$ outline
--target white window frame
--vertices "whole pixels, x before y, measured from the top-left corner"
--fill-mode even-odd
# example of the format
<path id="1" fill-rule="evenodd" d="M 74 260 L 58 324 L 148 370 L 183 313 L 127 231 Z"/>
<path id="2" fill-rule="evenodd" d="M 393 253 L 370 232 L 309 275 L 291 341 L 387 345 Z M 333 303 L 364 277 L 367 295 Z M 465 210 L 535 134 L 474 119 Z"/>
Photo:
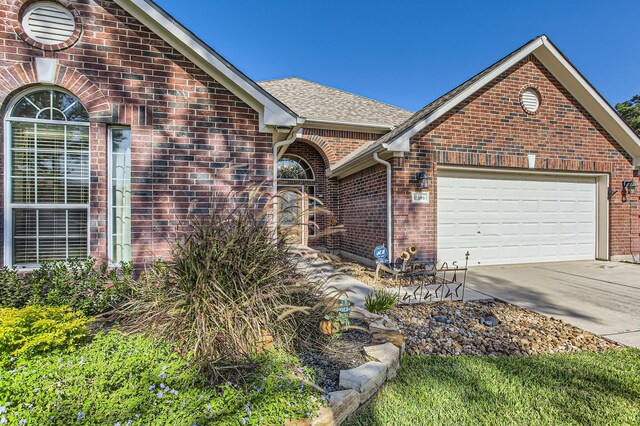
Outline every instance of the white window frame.
<path id="1" fill-rule="evenodd" d="M 107 228 L 108 236 L 108 254 L 110 266 L 115 267 L 121 266 L 120 264 L 114 262 L 114 245 L 113 238 L 114 234 L 113 215 L 113 183 L 112 185 L 113 172 L 112 168 L 113 164 L 113 148 L 112 131 L 118 129 L 128 129 L 131 133 L 131 126 L 115 125 L 107 127 L 108 160 L 107 163 L 108 174 L 108 200 L 107 204 L 108 212 L 107 216 L 108 224 Z"/>
<path id="2" fill-rule="evenodd" d="M 89 173 L 88 204 L 39 204 L 34 208 L 33 204 L 12 203 L 11 181 L 11 146 L 12 122 L 22 122 L 48 124 L 53 124 L 90 127 L 91 122 L 75 122 L 52 120 L 20 118 L 10 118 L 12 111 L 20 100 L 32 93 L 44 90 L 54 90 L 77 97 L 68 91 L 54 85 L 39 85 L 23 91 L 16 95 L 9 104 L 3 117 L 4 145 L 3 151 L 4 155 L 3 167 L 4 171 L 4 265 L 8 267 L 16 266 L 13 260 L 13 209 L 35 209 L 39 210 L 48 209 L 65 210 L 76 209 L 87 209 L 87 257 L 91 252 L 91 192 L 91 139 L 89 133 L 89 144 L 88 155 Z M 18 268 L 22 271 L 37 269 L 37 264 Z"/>

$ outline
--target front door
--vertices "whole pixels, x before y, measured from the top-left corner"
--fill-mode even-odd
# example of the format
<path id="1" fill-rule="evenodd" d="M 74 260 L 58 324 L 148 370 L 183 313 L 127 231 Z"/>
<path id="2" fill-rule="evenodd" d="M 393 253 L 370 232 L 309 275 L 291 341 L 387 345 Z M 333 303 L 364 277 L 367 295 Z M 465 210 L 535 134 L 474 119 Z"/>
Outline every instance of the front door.
<path id="1" fill-rule="evenodd" d="M 304 208 L 306 195 L 303 186 L 284 186 L 279 192 L 279 200 L 278 204 L 279 214 L 279 231 L 292 237 L 294 241 L 300 244 L 306 244 L 306 235 L 305 230 L 307 222 L 307 209 Z"/>

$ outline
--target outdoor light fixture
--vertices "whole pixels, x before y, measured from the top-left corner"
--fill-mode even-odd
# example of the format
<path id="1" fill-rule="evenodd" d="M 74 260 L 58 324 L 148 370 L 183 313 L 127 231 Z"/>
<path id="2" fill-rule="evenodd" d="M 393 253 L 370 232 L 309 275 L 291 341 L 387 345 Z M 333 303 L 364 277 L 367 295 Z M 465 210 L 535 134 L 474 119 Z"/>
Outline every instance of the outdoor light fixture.
<path id="1" fill-rule="evenodd" d="M 633 180 L 628 181 L 624 180 L 622 185 L 624 191 L 625 189 L 628 194 L 636 194 L 638 186 Z"/>
<path id="2" fill-rule="evenodd" d="M 637 192 L 638 185 L 633 181 L 635 180 L 626 181 L 628 180 L 623 180 L 622 185 L 622 200 L 623 202 L 627 202 L 628 200 L 627 196 L 636 194 Z"/>
<path id="3" fill-rule="evenodd" d="M 416 178 L 419 182 L 419 187 L 422 189 L 427 189 L 428 187 L 428 176 L 427 172 L 421 171 L 423 172 L 417 172 L 416 174 Z"/>

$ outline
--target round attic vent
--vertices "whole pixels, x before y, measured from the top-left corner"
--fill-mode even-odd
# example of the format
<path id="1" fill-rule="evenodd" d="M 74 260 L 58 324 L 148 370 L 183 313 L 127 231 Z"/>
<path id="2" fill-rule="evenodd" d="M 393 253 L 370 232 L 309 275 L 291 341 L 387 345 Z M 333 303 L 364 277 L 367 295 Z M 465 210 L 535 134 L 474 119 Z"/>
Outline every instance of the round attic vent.
<path id="1" fill-rule="evenodd" d="M 541 100 L 539 92 L 535 88 L 529 87 L 522 91 L 521 95 L 520 100 L 522 107 L 527 113 L 531 114 L 535 114 L 538 110 L 541 104 Z"/>
<path id="2" fill-rule="evenodd" d="M 74 35 L 76 25 L 74 17 L 70 11 L 60 4 L 52 2 L 36 2 L 26 9 L 22 19 L 22 23 L 24 30 L 30 38 L 45 45 L 54 45 L 66 42 Z"/>

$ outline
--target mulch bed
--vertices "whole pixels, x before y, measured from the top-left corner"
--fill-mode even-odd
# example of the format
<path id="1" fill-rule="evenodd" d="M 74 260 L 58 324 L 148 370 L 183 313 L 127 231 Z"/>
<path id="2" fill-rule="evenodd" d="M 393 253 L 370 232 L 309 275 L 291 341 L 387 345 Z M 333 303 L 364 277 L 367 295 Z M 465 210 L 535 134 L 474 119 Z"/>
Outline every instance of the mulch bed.
<path id="1" fill-rule="evenodd" d="M 566 353 L 586 350 L 595 351 L 618 348 L 622 346 L 557 319 L 544 316 L 506 303 L 496 302 L 442 302 L 429 304 L 397 306 L 388 316 L 398 323 L 405 337 L 408 354 L 435 355 L 476 355 L 489 356 L 510 355 L 521 356 L 539 354 Z M 497 326 L 493 327 L 482 324 L 480 320 L 493 317 L 498 320 Z"/>
<path id="2" fill-rule="evenodd" d="M 328 392 L 339 390 L 339 378 L 340 370 L 353 369 L 369 361 L 362 348 L 372 345 L 372 341 L 371 334 L 367 331 L 356 329 L 351 329 L 343 332 L 339 336 L 331 338 L 325 345 L 313 353 L 305 353 L 301 354 L 301 358 L 304 364 L 309 367 L 313 367 L 317 369 L 320 377 L 316 384 Z M 359 327 L 367 328 L 367 324 L 357 320 L 351 320 L 352 325 Z"/>

